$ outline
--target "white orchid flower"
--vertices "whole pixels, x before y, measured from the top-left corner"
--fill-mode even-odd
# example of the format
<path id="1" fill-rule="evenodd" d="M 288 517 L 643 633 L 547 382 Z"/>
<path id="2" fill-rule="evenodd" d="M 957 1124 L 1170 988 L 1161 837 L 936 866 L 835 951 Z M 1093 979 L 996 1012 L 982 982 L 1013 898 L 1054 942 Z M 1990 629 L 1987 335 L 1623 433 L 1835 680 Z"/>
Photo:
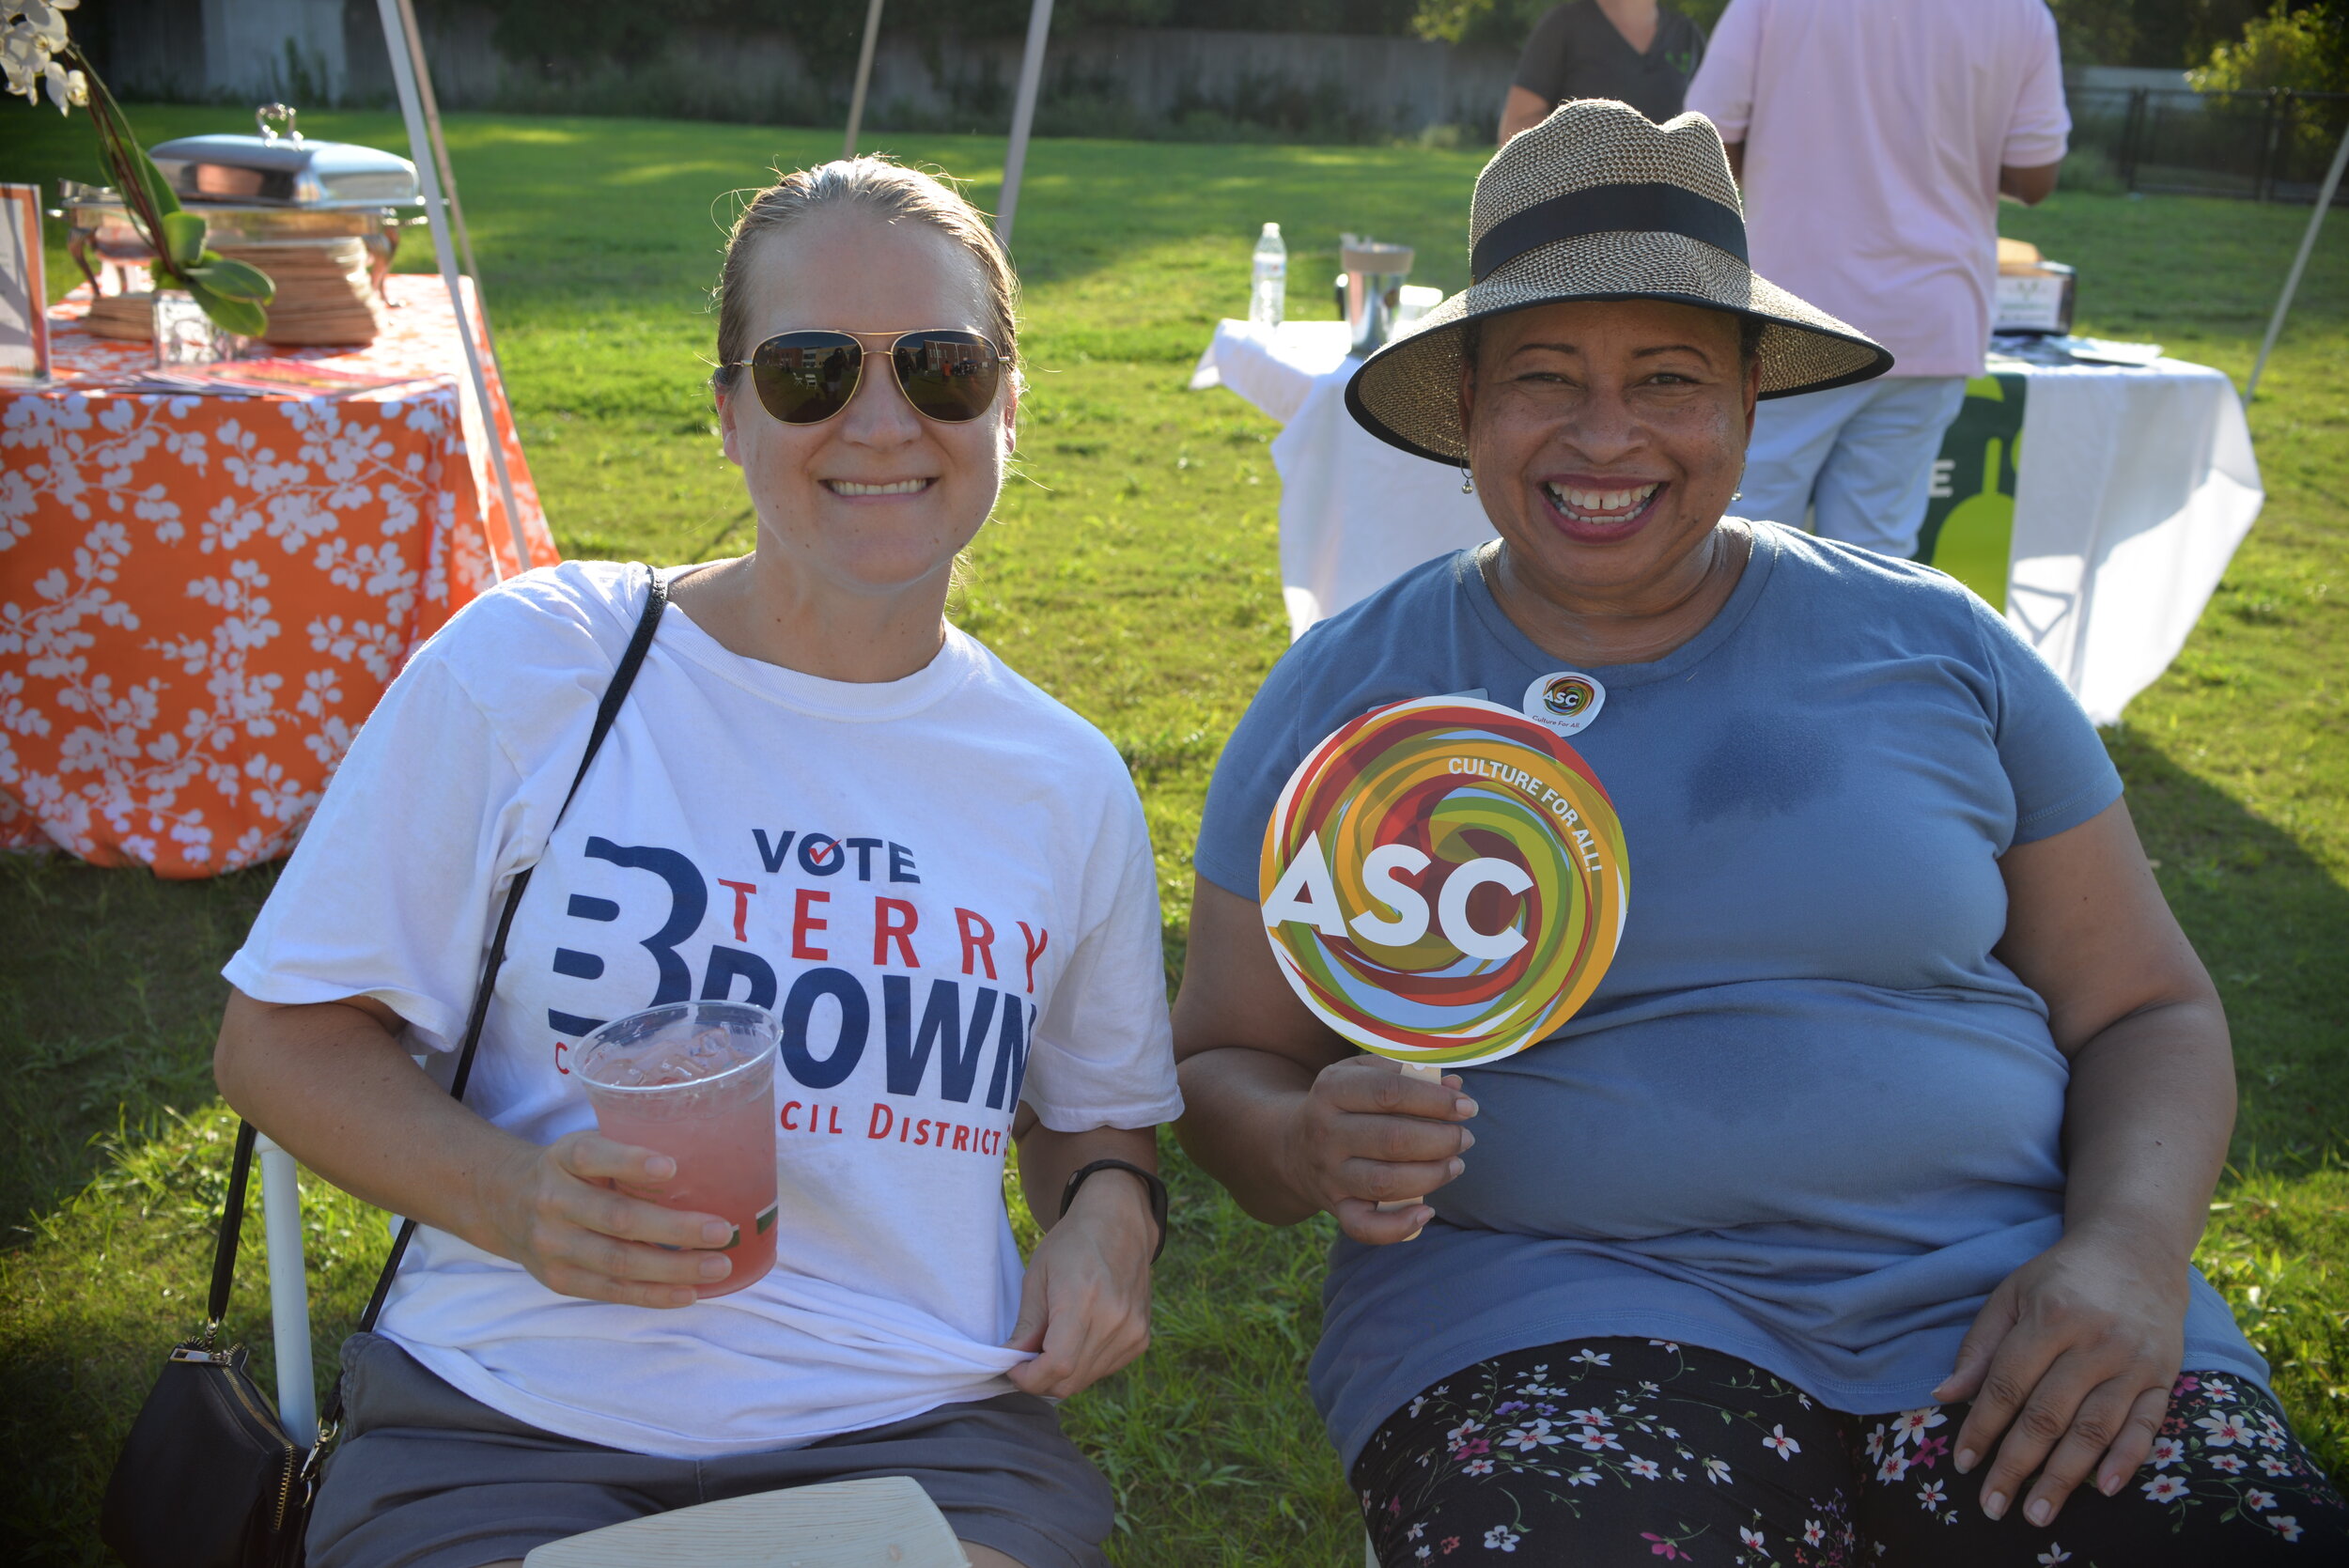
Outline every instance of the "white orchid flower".
<path id="1" fill-rule="evenodd" d="M 79 105 L 86 106 L 88 101 L 87 85 L 85 73 L 79 70 L 68 70 L 52 60 L 45 66 L 44 76 L 48 96 L 62 116 L 68 115 L 70 107 Z"/>
<path id="2" fill-rule="evenodd" d="M 27 28 L 19 23 L 0 34 L 0 70 L 5 70 L 8 94 L 24 96 L 38 103 L 39 79 L 49 63 L 49 53 Z"/>
<path id="3" fill-rule="evenodd" d="M 62 12 L 78 5 L 78 0 L 19 0 L 23 15 L 34 31 L 53 51 L 65 47 L 70 39 Z"/>

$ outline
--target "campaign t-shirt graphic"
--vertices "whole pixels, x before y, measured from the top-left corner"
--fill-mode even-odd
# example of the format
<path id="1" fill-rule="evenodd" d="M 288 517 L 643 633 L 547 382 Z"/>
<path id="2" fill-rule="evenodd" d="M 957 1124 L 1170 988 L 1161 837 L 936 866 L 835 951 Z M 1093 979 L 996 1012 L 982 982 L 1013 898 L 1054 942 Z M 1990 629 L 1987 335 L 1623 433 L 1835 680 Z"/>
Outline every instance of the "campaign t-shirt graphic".
<path id="1" fill-rule="evenodd" d="M 466 1102 L 501 1127 L 541 1145 L 595 1122 L 573 1068 L 582 1039 L 603 1020 L 670 1001 L 722 998 L 771 1009 L 783 1025 L 777 1070 L 778 1260 L 773 1274 L 746 1290 L 671 1312 L 559 1296 L 515 1265 L 439 1231 L 420 1229 L 381 1329 L 462 1392 L 549 1432 L 641 1452 L 695 1458 L 807 1442 L 1003 1391 L 1022 1271 L 1000 1193 L 1011 1126 L 1023 1101 L 1050 1127 L 1147 1126 L 1178 1114 L 1164 999 L 1156 877 L 1140 804 L 1121 759 L 1099 734 L 958 632 L 913 676 L 873 685 L 832 682 L 733 655 L 674 607 L 576 800 L 555 823 L 600 697 L 644 599 L 644 568 L 577 563 L 527 574 L 469 607 L 412 660 L 357 739 L 228 979 L 260 1000 L 296 1003 L 370 994 L 402 1015 L 412 1045 L 446 1077 L 495 909 L 512 875 L 533 863 Z"/>

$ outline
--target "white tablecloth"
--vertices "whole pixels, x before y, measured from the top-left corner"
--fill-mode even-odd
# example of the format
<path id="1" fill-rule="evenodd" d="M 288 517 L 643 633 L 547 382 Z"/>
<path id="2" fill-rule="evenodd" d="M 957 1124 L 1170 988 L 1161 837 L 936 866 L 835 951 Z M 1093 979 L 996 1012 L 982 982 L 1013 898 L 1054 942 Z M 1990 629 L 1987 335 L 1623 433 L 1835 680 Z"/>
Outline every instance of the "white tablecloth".
<path id="1" fill-rule="evenodd" d="M 2055 367 L 1995 358 L 1991 369 L 2028 377 L 2016 486 L 2007 619 L 2064 678 L 2095 722 L 2106 725 L 2176 657 L 2264 497 L 2241 403 L 2227 377 L 2208 367 L 2165 359 L 2144 368 L 2090 365 Z M 1494 536 L 1476 497 L 1463 493 L 1458 472 L 1406 454 L 1369 436 L 1345 411 L 1342 390 L 1352 369 L 1342 322 L 1294 322 L 1270 331 L 1225 319 L 1199 363 L 1191 387 L 1226 386 L 1285 426 L 1269 449 L 1283 483 L 1280 538 L 1282 579 L 1293 636 L 1368 595 L 1419 563 Z"/>

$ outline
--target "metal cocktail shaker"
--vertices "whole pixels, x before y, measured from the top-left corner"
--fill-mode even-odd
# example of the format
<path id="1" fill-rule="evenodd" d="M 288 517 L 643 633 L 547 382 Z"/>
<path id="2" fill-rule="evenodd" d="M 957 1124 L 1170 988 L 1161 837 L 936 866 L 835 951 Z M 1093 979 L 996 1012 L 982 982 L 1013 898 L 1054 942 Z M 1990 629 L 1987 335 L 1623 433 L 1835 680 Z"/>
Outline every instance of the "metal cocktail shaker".
<path id="1" fill-rule="evenodd" d="M 1341 236 L 1341 262 L 1345 286 L 1344 314 L 1349 332 L 1349 353 L 1366 355 L 1384 344 L 1392 329 L 1402 286 L 1408 277 L 1415 255 L 1411 247 L 1359 240 L 1351 236 Z"/>

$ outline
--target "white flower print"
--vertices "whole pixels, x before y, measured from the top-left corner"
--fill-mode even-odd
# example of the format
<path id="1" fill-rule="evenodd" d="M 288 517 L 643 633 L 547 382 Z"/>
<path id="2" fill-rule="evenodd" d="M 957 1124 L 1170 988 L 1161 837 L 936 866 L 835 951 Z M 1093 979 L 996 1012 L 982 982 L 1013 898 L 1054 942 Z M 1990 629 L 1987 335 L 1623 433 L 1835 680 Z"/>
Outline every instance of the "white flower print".
<path id="1" fill-rule="evenodd" d="M 1494 1473 L 1495 1464 L 1491 1459 L 1479 1458 L 1470 1461 L 1463 1466 L 1463 1473 L 1472 1476 L 1486 1476 Z"/>
<path id="2" fill-rule="evenodd" d="M 2277 1499 L 2273 1495 L 2257 1488 L 2247 1488 L 2244 1494 L 2245 1505 L 2254 1511 L 2264 1511 L 2273 1509 L 2276 1505 Z"/>
<path id="3" fill-rule="evenodd" d="M 1914 1463 L 1908 1456 L 1897 1452 L 1887 1452 L 1876 1472 L 1876 1480 L 1887 1483 L 1899 1483 Z"/>
<path id="4" fill-rule="evenodd" d="M 2147 1462 L 2157 1470 L 2167 1468 L 2170 1465 L 2181 1462 L 2185 1456 L 2185 1447 L 2182 1440 L 2174 1437 L 2159 1437 L 2154 1443 Z"/>
<path id="5" fill-rule="evenodd" d="M 1654 1480 L 1658 1479 L 1660 1472 L 1659 1467 L 1655 1461 L 1636 1456 L 1627 1456 L 1624 1467 L 1630 1473 L 1643 1479 Z"/>
<path id="6" fill-rule="evenodd" d="M 1920 1488 L 1918 1495 L 1921 1507 L 1930 1512 L 1937 1509 L 1947 1500 L 1946 1491 L 1940 1481 L 1930 1481 Z"/>
<path id="7" fill-rule="evenodd" d="M 1601 1427 L 1612 1426 L 1612 1420 L 1604 1410 L 1595 1407 L 1586 1409 L 1577 1409 L 1566 1411 L 1563 1420 L 1568 1424 L 1579 1424 Z"/>
<path id="8" fill-rule="evenodd" d="M 1790 1461 L 1793 1455 L 1801 1452 L 1799 1443 L 1783 1433 L 1782 1424 L 1774 1424 L 1771 1435 L 1761 1439 L 1763 1446 L 1777 1452 L 1782 1461 Z"/>
<path id="9" fill-rule="evenodd" d="M 1416 1541 L 1422 1538 L 1425 1529 L 1425 1525 L 1423 1521 L 1416 1521 L 1406 1529 L 1406 1540 Z"/>
<path id="10" fill-rule="evenodd" d="M 1544 1446 L 1556 1446 L 1564 1440 L 1551 1432 L 1551 1423 L 1545 1420 L 1537 1420 L 1522 1427 L 1511 1429 L 1500 1441 L 1503 1447 L 1515 1447 L 1521 1452 L 1532 1452 Z"/>
<path id="11" fill-rule="evenodd" d="M 1464 1445 L 1476 1433 L 1484 1429 L 1482 1424 L 1470 1417 L 1463 1420 L 1459 1425 L 1445 1434 L 1447 1441 L 1455 1450 Z"/>
<path id="12" fill-rule="evenodd" d="M 1517 1544 L 1521 1537 L 1519 1532 L 1507 1526 L 1494 1526 L 1485 1533 L 1484 1542 L 1486 1549 L 1513 1553 L 1517 1548 Z"/>
<path id="13" fill-rule="evenodd" d="M 1816 1545 L 1824 1541 L 1826 1532 L 1823 1526 L 1817 1520 L 1806 1520 L 1803 1531 L 1803 1538 L 1806 1545 Z"/>
<path id="14" fill-rule="evenodd" d="M 1760 1549 L 1766 1545 L 1766 1538 L 1761 1530 L 1740 1526 L 1739 1530 L 1741 1544 L 1750 1548 Z"/>
<path id="15" fill-rule="evenodd" d="M 2226 1447 L 2240 1443 L 2250 1443 L 2252 1436 L 2248 1427 L 2238 1415 L 2215 1415 L 2197 1418 L 2195 1424 L 2204 1429 L 2206 1436 L 2203 1440 L 2208 1447 Z"/>
<path id="16" fill-rule="evenodd" d="M 2263 1454 L 2258 1459 L 2259 1466 L 2263 1472 L 2272 1477 L 2282 1477 L 2292 1473 L 2293 1467 L 2288 1463 L 2278 1459 L 2271 1454 Z"/>
<path id="17" fill-rule="evenodd" d="M 1586 1346 L 1570 1359 L 1575 1362 L 1595 1367 L 1605 1367 L 1610 1365 L 1611 1360 L 1610 1354 L 1595 1352 Z"/>
<path id="18" fill-rule="evenodd" d="M 2071 1560 L 2073 1554 L 2062 1549 L 2059 1544 L 2051 1542 L 2046 1551 L 2039 1554 L 2035 1560 L 2043 1568 L 2052 1568 L 2056 1565 Z"/>
<path id="19" fill-rule="evenodd" d="M 1946 1423 L 1947 1419 L 1937 1406 L 1928 1406 L 1901 1412 L 1890 1424 L 1892 1446 L 1898 1447 L 1913 1440 L 1921 1440 L 1925 1433 L 1934 1427 Z"/>
<path id="20" fill-rule="evenodd" d="M 1614 1434 L 1596 1427 L 1584 1426 L 1570 1439 L 1589 1453 L 1610 1449 L 1621 1451 L 1621 1444 Z"/>
<path id="21" fill-rule="evenodd" d="M 2268 1514 L 2264 1516 L 2264 1522 L 2273 1528 L 2288 1542 L 2296 1542 L 2304 1530 L 2294 1516 Z"/>
<path id="22" fill-rule="evenodd" d="M 1713 1483 L 1726 1483 L 1732 1480 L 1730 1467 L 1726 1462 L 1718 1458 L 1708 1458 L 1703 1461 L 1703 1467 L 1706 1481 Z"/>
<path id="23" fill-rule="evenodd" d="M 2247 1460 L 2240 1455 L 2232 1453 L 2218 1453 L 2207 1456 L 2207 1461 L 2214 1468 L 2229 1474 L 2239 1474 L 2247 1468 Z"/>
<path id="24" fill-rule="evenodd" d="M 2225 1402 L 2233 1400 L 2235 1396 L 2231 1385 L 2217 1377 L 2205 1377 L 2201 1380 L 2201 1389 L 2214 1400 Z"/>
<path id="25" fill-rule="evenodd" d="M 2170 1501 L 2187 1495 L 2190 1489 L 2183 1479 L 2164 1475 L 2146 1483 L 2139 1488 L 2148 1498 L 2158 1503 Z"/>
<path id="26" fill-rule="evenodd" d="M 1884 1453 L 1887 1433 L 1884 1424 L 1877 1424 L 1868 1435 L 1864 1442 L 1864 1450 L 1871 1460 L 1880 1460 Z"/>
<path id="27" fill-rule="evenodd" d="M 1599 1472 L 1586 1467 L 1565 1477 L 1570 1485 L 1596 1485 L 1600 1480 Z"/>

